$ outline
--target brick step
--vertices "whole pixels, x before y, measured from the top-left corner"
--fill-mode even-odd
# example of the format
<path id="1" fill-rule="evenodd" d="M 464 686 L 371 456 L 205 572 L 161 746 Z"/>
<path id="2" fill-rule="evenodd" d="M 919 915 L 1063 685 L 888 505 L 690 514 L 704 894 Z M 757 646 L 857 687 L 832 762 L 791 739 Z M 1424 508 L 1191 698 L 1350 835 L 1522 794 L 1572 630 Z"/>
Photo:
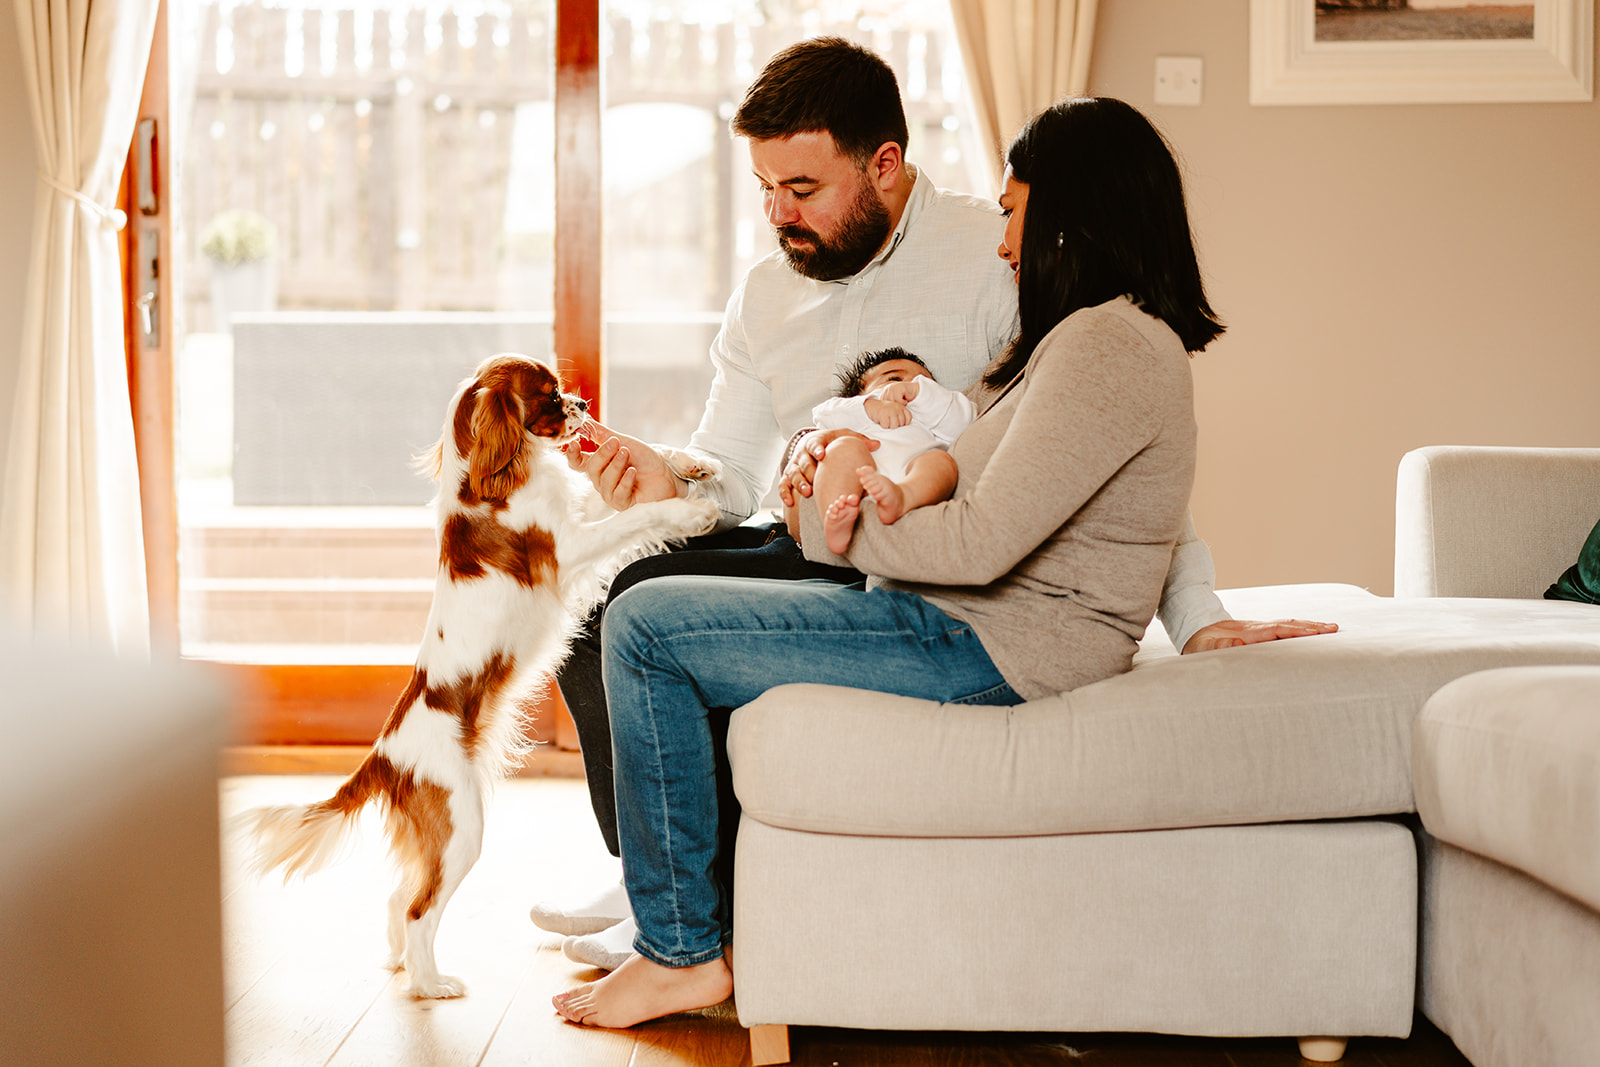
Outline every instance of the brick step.
<path id="1" fill-rule="evenodd" d="M 181 573 L 198 579 L 329 578 L 370 579 L 401 578 L 426 578 L 431 582 L 438 561 L 434 534 L 431 524 L 373 526 L 226 524 L 187 526 L 181 531 Z"/>
<path id="2" fill-rule="evenodd" d="M 179 585 L 184 646 L 209 645 L 402 645 L 415 649 L 424 629 L 434 589 L 433 578 L 208 578 L 189 578 Z"/>

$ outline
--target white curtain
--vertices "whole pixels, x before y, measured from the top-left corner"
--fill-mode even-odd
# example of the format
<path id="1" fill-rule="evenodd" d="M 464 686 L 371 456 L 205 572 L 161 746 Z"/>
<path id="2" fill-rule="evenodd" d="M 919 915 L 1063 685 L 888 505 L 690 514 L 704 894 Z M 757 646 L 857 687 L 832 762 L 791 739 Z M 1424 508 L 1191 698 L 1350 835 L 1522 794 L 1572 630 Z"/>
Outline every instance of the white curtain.
<path id="1" fill-rule="evenodd" d="M 950 0 L 955 26 L 984 144 L 990 149 L 997 194 L 1004 149 L 1028 119 L 1063 97 L 1087 92 L 1097 0 Z"/>
<path id="2" fill-rule="evenodd" d="M 0 587 L 12 620 L 27 630 L 93 643 L 126 657 L 148 658 L 150 641 L 139 489 L 124 344 L 116 198 L 137 115 L 159 0 L 13 0 L 33 121 L 38 175 L 19 373 L 0 517 Z"/>

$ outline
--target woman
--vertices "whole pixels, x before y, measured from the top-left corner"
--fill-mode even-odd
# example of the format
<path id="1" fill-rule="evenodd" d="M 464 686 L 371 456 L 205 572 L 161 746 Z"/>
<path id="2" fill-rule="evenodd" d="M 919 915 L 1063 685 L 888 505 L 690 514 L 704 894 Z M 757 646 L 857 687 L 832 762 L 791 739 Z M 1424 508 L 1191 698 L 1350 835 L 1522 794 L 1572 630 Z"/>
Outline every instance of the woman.
<path id="1" fill-rule="evenodd" d="M 1033 119 L 1010 147 L 1002 206 L 1009 218 L 998 254 L 1013 266 L 1019 287 L 1020 335 L 970 392 L 982 413 L 951 450 L 961 473 L 955 496 L 883 525 L 867 500 L 846 557 L 872 579 L 866 587 L 687 577 L 646 582 L 617 598 L 604 623 L 605 681 L 612 709 L 624 875 L 639 927 L 635 954 L 608 977 L 554 997 L 555 1009 L 572 1022 L 613 1028 L 720 1002 L 732 993 L 732 973 L 724 954 L 732 931 L 727 895 L 718 878 L 717 709 L 741 706 L 775 685 L 810 680 L 956 703 L 1008 705 L 1070 689 L 1125 671 L 1158 602 L 1193 480 L 1196 433 L 1187 353 L 1201 350 L 1224 329 L 1207 302 L 1193 249 L 1179 172 L 1167 144 L 1139 112 L 1115 99 L 1078 99 L 1060 103 Z"/>

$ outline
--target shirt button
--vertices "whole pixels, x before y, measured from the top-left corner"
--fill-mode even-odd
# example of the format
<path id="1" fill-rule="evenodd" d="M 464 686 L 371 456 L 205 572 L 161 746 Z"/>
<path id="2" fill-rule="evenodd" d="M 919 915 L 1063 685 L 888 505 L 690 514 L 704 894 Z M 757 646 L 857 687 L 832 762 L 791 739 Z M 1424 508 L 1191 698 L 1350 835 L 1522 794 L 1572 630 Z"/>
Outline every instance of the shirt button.
<path id="1" fill-rule="evenodd" d="M 840 350 L 842 354 L 848 355 L 851 351 L 850 346 L 846 345 L 842 345 Z"/>

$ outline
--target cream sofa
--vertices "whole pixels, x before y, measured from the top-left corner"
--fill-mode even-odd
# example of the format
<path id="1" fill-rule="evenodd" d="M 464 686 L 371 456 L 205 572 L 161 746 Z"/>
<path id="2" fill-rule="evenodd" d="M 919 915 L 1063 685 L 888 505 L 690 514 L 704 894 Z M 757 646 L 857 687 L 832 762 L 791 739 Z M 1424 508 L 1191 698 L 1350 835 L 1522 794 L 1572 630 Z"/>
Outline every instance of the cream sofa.
<path id="1" fill-rule="evenodd" d="M 1348 585 L 1302 585 L 1230 590 L 1221 595 L 1236 617 L 1318 617 L 1340 623 L 1339 634 L 1182 657 L 1153 625 L 1129 674 L 1016 708 L 966 708 L 818 685 L 782 686 L 735 712 L 728 746 L 742 812 L 735 865 L 733 962 L 740 1020 L 751 1029 L 755 1064 L 787 1059 L 787 1025 L 956 1030 L 1129 1031 L 1297 1037 L 1307 1058 L 1337 1060 L 1352 1035 L 1406 1036 L 1412 1024 L 1417 973 L 1418 857 L 1413 831 L 1412 726 L 1428 697 L 1455 678 L 1486 669 L 1543 664 L 1600 664 L 1600 615 L 1591 606 L 1532 599 L 1573 559 L 1600 503 L 1600 450 L 1468 450 L 1462 457 L 1509 464 L 1512 485 L 1553 502 L 1538 514 L 1563 516 L 1580 507 L 1589 520 L 1527 529 L 1525 502 L 1501 517 L 1521 525 L 1498 559 L 1516 560 L 1517 584 L 1492 598 L 1408 595 L 1385 599 Z M 1455 515 L 1438 501 L 1426 450 L 1405 457 L 1397 497 L 1397 566 L 1450 574 L 1449 543 L 1423 531 Z M 1480 500 L 1472 515 L 1501 515 L 1496 501 Z M 1549 559 L 1525 568 L 1534 541 Z"/>
<path id="2" fill-rule="evenodd" d="M 1419 989 L 1422 1009 L 1478 1067 L 1578 1067 L 1600 1061 L 1600 667 L 1528 666 L 1479 672 L 1447 684 L 1427 701 L 1414 727 L 1413 789 L 1422 824 L 1422 910 Z M 1551 578 L 1566 568 L 1600 513 L 1600 464 L 1573 466 L 1581 452 L 1435 449 L 1408 458 L 1401 475 L 1432 487 L 1399 570 L 1396 595 L 1538 597 Z M 1600 605 L 1574 605 L 1574 610 L 1600 618 Z"/>

